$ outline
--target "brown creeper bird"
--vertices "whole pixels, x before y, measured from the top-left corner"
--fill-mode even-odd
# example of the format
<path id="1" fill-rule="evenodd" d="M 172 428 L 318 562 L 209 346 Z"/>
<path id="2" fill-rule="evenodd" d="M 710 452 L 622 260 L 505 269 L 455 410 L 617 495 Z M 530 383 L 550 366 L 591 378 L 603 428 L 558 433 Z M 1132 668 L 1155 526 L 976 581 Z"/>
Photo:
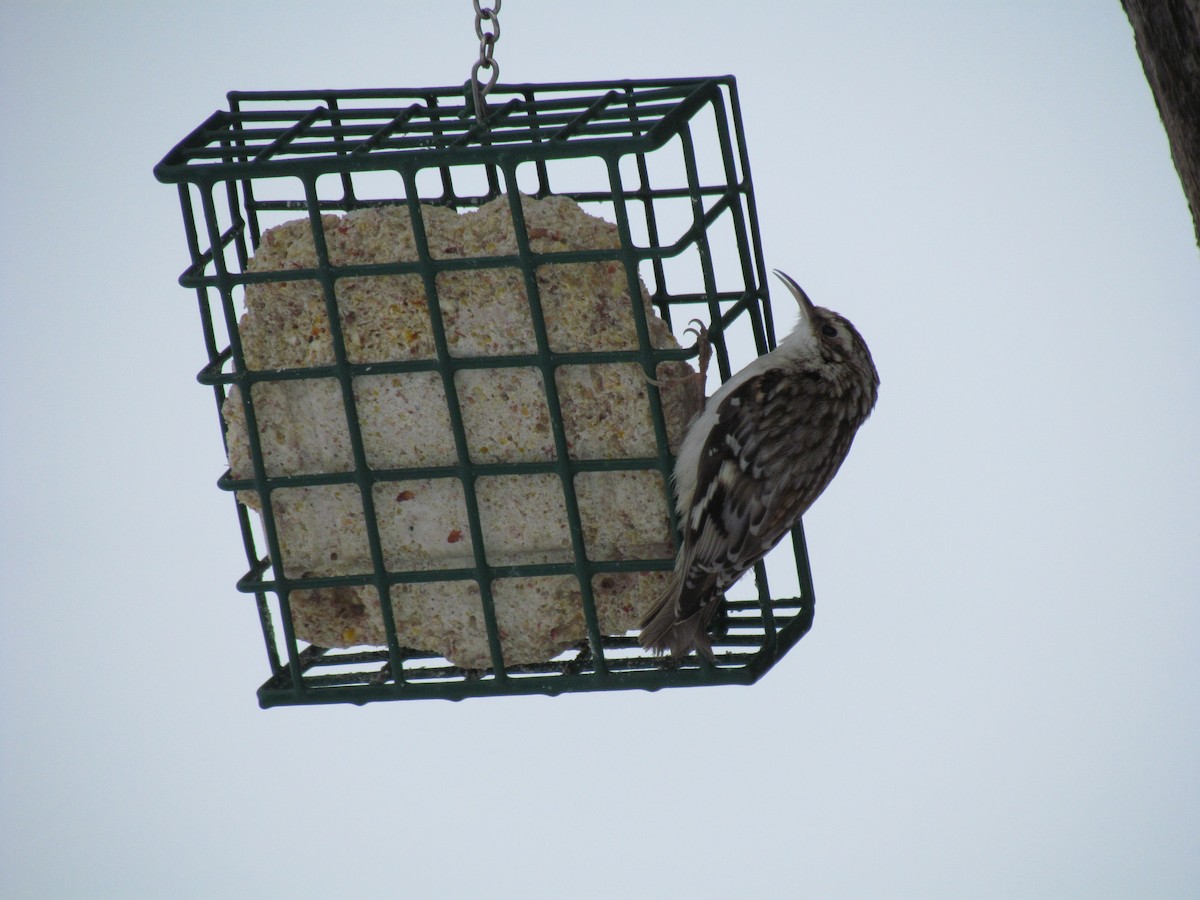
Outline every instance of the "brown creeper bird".
<path id="1" fill-rule="evenodd" d="M 645 648 L 679 657 L 694 649 L 713 661 L 708 627 L 724 596 L 724 592 L 783 538 L 829 484 L 846 457 L 858 428 L 869 417 L 877 398 L 879 378 L 868 347 L 853 325 L 838 313 L 815 305 L 793 279 L 776 270 L 799 304 L 801 317 L 792 332 L 770 353 L 756 359 L 723 384 L 692 423 L 677 454 L 674 477 L 683 541 L 668 587 L 642 621 L 640 641 Z"/>

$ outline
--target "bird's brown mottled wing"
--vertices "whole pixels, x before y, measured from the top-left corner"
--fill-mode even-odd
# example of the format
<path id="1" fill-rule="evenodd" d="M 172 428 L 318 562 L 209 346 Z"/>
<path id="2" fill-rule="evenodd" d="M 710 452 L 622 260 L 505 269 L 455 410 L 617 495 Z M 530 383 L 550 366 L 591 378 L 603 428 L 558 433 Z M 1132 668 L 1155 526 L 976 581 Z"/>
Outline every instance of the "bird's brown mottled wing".
<path id="1" fill-rule="evenodd" d="M 699 491 L 686 532 L 686 544 L 690 546 L 690 570 L 680 606 L 686 615 L 691 584 L 716 580 L 716 590 L 722 591 L 773 547 L 790 529 L 833 477 L 837 464 L 825 471 L 804 471 L 816 459 L 829 459 L 832 449 L 839 465 L 853 435 L 852 429 L 839 428 L 817 373 L 783 372 L 774 368 L 754 377 L 728 396 L 719 407 L 716 423 L 701 454 L 697 482 Z"/>

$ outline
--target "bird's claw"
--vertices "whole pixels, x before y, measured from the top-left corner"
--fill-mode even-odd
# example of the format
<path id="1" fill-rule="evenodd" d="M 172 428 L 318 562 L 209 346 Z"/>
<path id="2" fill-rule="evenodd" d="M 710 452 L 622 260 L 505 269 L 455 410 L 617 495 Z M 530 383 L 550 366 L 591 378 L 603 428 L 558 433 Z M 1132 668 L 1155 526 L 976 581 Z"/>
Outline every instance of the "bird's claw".
<path id="1" fill-rule="evenodd" d="M 685 334 L 695 334 L 697 341 L 699 373 L 703 382 L 706 378 L 709 364 L 711 359 L 712 351 L 711 343 L 708 338 L 708 330 L 705 324 L 699 319 L 694 318 L 688 323 L 689 327 L 684 330 Z"/>
<path id="2" fill-rule="evenodd" d="M 674 382 L 698 379 L 701 389 L 701 399 L 703 399 L 703 386 L 706 380 L 708 366 L 711 359 L 712 351 L 711 344 L 708 338 L 708 330 L 705 324 L 699 319 L 692 319 L 682 333 L 695 335 L 698 354 L 699 373 L 665 380 L 660 380 L 644 375 L 647 382 L 661 389 Z"/>

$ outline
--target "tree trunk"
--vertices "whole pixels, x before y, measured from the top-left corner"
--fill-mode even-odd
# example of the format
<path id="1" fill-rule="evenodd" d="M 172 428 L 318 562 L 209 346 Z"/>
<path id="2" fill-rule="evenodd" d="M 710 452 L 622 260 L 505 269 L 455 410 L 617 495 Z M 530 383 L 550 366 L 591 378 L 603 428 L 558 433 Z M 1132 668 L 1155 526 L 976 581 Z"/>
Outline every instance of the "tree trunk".
<path id="1" fill-rule="evenodd" d="M 1120 0 L 1133 27 L 1136 46 L 1168 137 L 1173 159 L 1189 204 L 1197 239 L 1200 245 L 1200 0 Z"/>

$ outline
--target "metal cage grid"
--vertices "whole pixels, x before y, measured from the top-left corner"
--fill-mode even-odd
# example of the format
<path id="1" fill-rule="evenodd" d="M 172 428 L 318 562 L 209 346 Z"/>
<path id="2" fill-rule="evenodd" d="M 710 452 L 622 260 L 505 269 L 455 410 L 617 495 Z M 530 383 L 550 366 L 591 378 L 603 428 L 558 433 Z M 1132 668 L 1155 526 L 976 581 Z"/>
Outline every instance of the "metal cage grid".
<path id="1" fill-rule="evenodd" d="M 598 625 L 591 580 L 602 573 L 670 569 L 671 559 L 589 560 L 584 543 L 572 478 L 581 471 L 656 469 L 667 486 L 672 465 L 658 390 L 648 390 L 659 455 L 641 459 L 580 460 L 567 453 L 553 371 L 559 365 L 634 361 L 651 378 L 662 360 L 692 358 L 697 350 L 654 350 L 642 315 L 634 315 L 640 347 L 634 351 L 551 353 L 539 304 L 535 269 L 549 262 L 617 261 L 625 268 L 631 298 L 639 298 L 641 277 L 660 317 L 707 319 L 720 379 L 733 371 L 727 336 L 752 336 L 757 355 L 774 348 L 775 337 L 735 82 L 725 78 L 495 86 L 483 121 L 477 119 L 467 87 L 402 90 L 230 92 L 228 110 L 215 112 L 154 168 L 159 181 L 177 184 L 191 260 L 179 283 L 197 292 L 208 359 L 197 379 L 213 388 L 219 411 L 232 384 L 240 386 L 254 476 L 240 481 L 227 470 L 218 483 L 225 491 L 254 490 L 261 500 L 261 527 L 236 503 L 249 569 L 236 586 L 256 599 L 272 675 L 257 691 L 262 707 L 327 703 L 670 687 L 754 682 L 809 630 L 813 615 L 813 589 L 801 525 L 792 534 L 797 597 L 772 598 L 764 564 L 755 567 L 753 597 L 730 597 L 714 636 L 715 661 L 658 659 L 642 651 L 634 635 L 604 636 Z M 457 465 L 380 471 L 367 466 L 351 382 L 368 368 L 373 374 L 437 370 L 443 377 L 458 457 Z M 258 381 L 333 377 L 341 385 L 354 463 L 353 472 L 268 477 L 249 388 Z M 536 366 L 545 386 L 557 453 L 552 463 L 479 463 L 469 458 L 453 373 L 471 367 Z M 386 567 L 371 493 L 375 482 L 409 478 L 457 478 L 464 486 L 476 565 L 458 569 L 391 571 Z M 270 561 L 282 558 L 271 505 L 271 490 L 320 484 L 358 485 L 374 571 L 366 575 L 290 578 Z M 472 481 L 479 476 L 549 473 L 561 479 L 570 532 L 573 563 L 496 567 L 487 561 Z M 477 358 L 450 356 L 443 329 L 435 276 L 440 270 L 517 266 L 524 274 L 538 352 Z M 424 280 L 437 359 L 355 365 L 348 361 L 337 313 L 338 278 L 416 272 Z M 323 288 L 334 352 L 334 365 L 300 369 L 248 370 L 237 334 L 240 300 L 248 283 L 294 278 L 317 279 Z M 494 578 L 572 574 L 579 581 L 588 637 L 547 664 L 505 665 L 491 588 Z M 398 642 L 388 597 L 393 583 L 460 580 L 477 582 L 493 666 L 469 671 Z M 289 599 L 292 591 L 369 584 L 377 589 L 389 645 L 381 649 L 331 649 L 304 644 L 294 635 Z M 406 207 L 412 217 L 420 258 L 414 263 L 333 266 L 325 248 L 321 213 L 384 205 Z M 422 244 L 421 205 L 470 210 L 506 194 L 517 235 L 517 256 L 435 260 Z M 561 193 L 619 226 L 620 250 L 532 254 L 518 192 L 540 197 Z M 299 215 L 308 216 L 318 257 L 316 269 L 250 273 L 246 266 L 267 227 Z"/>

